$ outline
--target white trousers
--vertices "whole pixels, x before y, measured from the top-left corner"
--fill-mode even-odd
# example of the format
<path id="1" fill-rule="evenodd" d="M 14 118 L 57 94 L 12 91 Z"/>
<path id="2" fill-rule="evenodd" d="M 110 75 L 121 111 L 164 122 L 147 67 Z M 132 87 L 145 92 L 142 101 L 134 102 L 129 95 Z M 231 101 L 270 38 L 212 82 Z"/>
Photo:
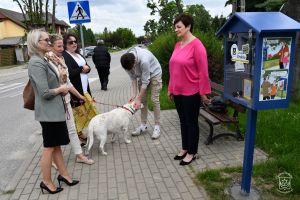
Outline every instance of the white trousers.
<path id="1" fill-rule="evenodd" d="M 77 155 L 82 153 L 82 150 L 76 129 L 74 118 L 72 110 L 71 103 L 67 103 L 67 107 L 68 113 L 66 116 L 66 121 L 69 135 L 70 143 L 74 153 Z"/>

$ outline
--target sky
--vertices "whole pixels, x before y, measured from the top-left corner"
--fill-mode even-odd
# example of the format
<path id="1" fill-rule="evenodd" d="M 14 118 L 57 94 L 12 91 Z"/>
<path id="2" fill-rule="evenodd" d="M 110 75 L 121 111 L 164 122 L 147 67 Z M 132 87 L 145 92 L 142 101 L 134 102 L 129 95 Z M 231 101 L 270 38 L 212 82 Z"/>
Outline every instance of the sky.
<path id="1" fill-rule="evenodd" d="M 148 0 L 89 0 L 90 12 L 91 18 L 91 22 L 83 24 L 88 28 L 91 28 L 94 33 L 104 32 L 103 31 L 106 26 L 109 31 L 114 31 L 120 27 L 127 28 L 131 29 L 136 36 L 141 36 L 145 34 L 143 28 L 147 20 L 152 19 L 157 19 L 157 16 L 150 16 L 150 9 L 146 5 Z M 184 5 L 201 4 L 208 10 L 211 16 L 219 15 L 219 17 L 222 13 L 225 17 L 229 15 L 231 11 L 231 6 L 224 7 L 226 0 L 183 0 Z M 67 4 L 68 0 L 57 0 L 56 15 L 57 18 L 66 22 L 69 23 Z M 16 2 L 13 2 L 13 0 L 1 0 L 0 4 L 0 8 L 3 8 L 16 11 L 21 12 Z M 52 9 L 52 0 L 49 0 L 50 13 Z M 72 28 L 75 25 L 71 25 Z"/>

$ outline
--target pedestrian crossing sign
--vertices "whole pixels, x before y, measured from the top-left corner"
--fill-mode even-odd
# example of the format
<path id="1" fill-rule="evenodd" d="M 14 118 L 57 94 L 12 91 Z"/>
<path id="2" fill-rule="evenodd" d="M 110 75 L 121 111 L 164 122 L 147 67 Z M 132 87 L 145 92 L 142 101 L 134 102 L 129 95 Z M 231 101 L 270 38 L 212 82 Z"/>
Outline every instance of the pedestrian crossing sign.
<path id="1" fill-rule="evenodd" d="M 84 23 L 91 22 L 90 12 L 89 7 L 89 1 L 69 1 L 71 2 L 67 2 L 68 8 L 69 20 L 71 24 L 79 24 Z"/>

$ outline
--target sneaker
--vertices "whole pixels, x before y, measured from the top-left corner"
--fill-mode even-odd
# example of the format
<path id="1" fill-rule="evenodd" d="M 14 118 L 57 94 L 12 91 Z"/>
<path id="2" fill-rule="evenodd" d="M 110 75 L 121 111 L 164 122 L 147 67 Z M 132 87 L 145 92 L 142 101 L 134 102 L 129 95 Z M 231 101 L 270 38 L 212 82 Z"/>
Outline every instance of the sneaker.
<path id="1" fill-rule="evenodd" d="M 151 139 L 156 139 L 160 137 L 160 131 L 159 127 L 155 127 L 153 133 L 151 137 L 153 138 Z"/>
<path id="2" fill-rule="evenodd" d="M 142 124 L 137 128 L 136 129 L 133 133 L 132 131 L 132 136 L 137 136 L 146 131 L 148 127 L 146 126 L 148 125 L 144 125 Z"/>

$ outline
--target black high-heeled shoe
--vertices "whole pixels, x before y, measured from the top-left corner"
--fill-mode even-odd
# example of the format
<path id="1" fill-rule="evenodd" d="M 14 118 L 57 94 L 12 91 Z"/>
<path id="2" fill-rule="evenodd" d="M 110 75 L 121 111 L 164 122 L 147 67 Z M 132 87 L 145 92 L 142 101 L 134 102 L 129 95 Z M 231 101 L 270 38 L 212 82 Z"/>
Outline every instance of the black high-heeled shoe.
<path id="1" fill-rule="evenodd" d="M 198 155 L 196 154 L 194 154 L 192 158 L 189 162 L 184 162 L 186 161 L 182 160 L 181 161 L 179 164 L 183 166 L 186 165 L 188 165 L 197 158 L 198 158 Z"/>
<path id="2" fill-rule="evenodd" d="M 79 183 L 79 181 L 77 180 L 72 180 L 72 182 L 70 182 L 62 176 L 60 174 L 57 178 L 59 185 L 60 187 L 61 185 L 61 183 L 59 182 L 63 181 L 65 183 L 69 186 L 73 186 Z"/>
<path id="3" fill-rule="evenodd" d="M 61 192 L 63 189 L 64 188 L 58 187 L 57 187 L 55 191 L 50 190 L 44 182 L 41 182 L 40 185 L 41 190 L 44 195 L 44 190 L 43 192 L 44 188 L 46 190 L 51 194 L 53 194 Z"/>
<path id="4" fill-rule="evenodd" d="M 176 155 L 174 158 L 174 160 L 180 160 L 184 159 L 184 158 L 187 154 L 187 152 L 185 152 L 182 156 Z"/>

